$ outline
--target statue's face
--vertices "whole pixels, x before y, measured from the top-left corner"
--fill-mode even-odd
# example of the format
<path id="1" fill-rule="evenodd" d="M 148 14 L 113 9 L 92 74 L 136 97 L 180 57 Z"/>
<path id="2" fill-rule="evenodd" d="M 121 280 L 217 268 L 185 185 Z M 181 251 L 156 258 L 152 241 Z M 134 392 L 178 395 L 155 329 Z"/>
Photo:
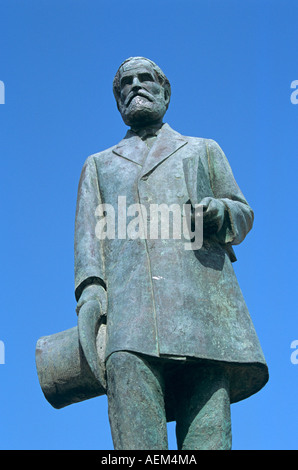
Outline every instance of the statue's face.
<path id="1" fill-rule="evenodd" d="M 157 123 L 161 121 L 166 111 L 169 101 L 169 97 L 164 88 L 159 82 L 150 64 L 146 61 L 139 60 L 129 62 L 123 66 L 120 72 L 120 97 L 118 103 L 118 107 L 125 124 L 132 126 L 140 127 L 145 125 Z"/>

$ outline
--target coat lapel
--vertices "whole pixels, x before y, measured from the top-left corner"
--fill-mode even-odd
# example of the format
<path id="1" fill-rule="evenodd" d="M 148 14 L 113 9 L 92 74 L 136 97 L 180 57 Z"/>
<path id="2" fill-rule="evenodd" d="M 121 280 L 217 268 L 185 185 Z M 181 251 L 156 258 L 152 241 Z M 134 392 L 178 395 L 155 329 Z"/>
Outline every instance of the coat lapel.
<path id="1" fill-rule="evenodd" d="M 182 147 L 187 144 L 187 140 L 181 135 L 172 129 L 170 127 L 168 124 L 164 124 L 160 131 L 156 140 L 153 145 L 148 154 L 140 175 L 141 178 L 147 176 L 154 171 L 156 167 Z"/>
<path id="2" fill-rule="evenodd" d="M 125 159 L 133 162 L 141 166 L 142 166 L 146 158 L 148 152 L 148 148 L 144 141 L 132 132 L 128 131 L 124 139 L 113 149 L 113 153 Z"/>
<path id="3" fill-rule="evenodd" d="M 148 154 L 148 148 L 144 141 L 132 132 L 128 131 L 125 138 L 113 149 L 113 153 L 125 159 L 133 162 L 141 166 L 142 166 L 140 177 L 144 177 L 148 175 L 165 160 L 182 147 L 187 144 L 187 139 L 172 129 L 168 124 L 164 124 L 161 129 L 152 147 Z"/>

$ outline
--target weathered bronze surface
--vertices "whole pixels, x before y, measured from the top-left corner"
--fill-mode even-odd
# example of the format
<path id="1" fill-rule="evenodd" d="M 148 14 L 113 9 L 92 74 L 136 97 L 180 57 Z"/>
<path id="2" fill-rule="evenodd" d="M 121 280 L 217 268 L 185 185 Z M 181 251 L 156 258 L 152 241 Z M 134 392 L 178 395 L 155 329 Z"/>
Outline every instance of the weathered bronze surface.
<path id="1" fill-rule="evenodd" d="M 55 380 L 68 383 L 68 398 L 58 398 L 66 404 L 107 392 L 109 404 L 109 414 L 115 449 L 165 449 L 167 444 L 164 428 L 167 420 L 177 420 L 178 449 L 194 449 L 207 448 L 226 449 L 231 447 L 230 404 L 246 398 L 260 390 L 268 380 L 268 368 L 232 265 L 236 258 L 233 247 L 243 241 L 253 224 L 253 212 L 237 184 L 225 155 L 217 143 L 209 139 L 183 136 L 162 121 L 171 96 L 170 83 L 161 70 L 150 59 L 129 58 L 120 67 L 114 79 L 113 90 L 122 119 L 130 128 L 122 141 L 114 147 L 88 157 L 83 168 L 78 190 L 75 237 L 75 293 L 78 304 L 78 330 L 71 330 L 69 350 L 74 351 L 69 359 L 66 353 Z M 151 237 L 147 233 L 134 231 L 134 237 L 129 237 L 123 227 L 123 205 L 119 204 L 119 196 L 127 208 L 140 212 L 140 206 L 149 224 L 152 205 L 203 207 L 204 244 L 198 249 L 186 249 L 184 239 Z M 42 388 L 53 389 L 45 361 L 37 364 Z M 78 365 L 78 352 L 94 380 L 89 393 L 87 374 Z M 76 385 L 71 399 L 72 367 L 84 393 L 78 393 Z M 56 337 L 51 342 L 56 365 L 61 363 Z M 38 344 L 39 357 L 45 343 Z M 109 219 L 113 207 L 114 220 Z M 45 395 L 55 402 L 52 394 Z M 107 323 L 107 334 L 102 334 Z M 193 214 L 192 223 L 197 223 Z"/>

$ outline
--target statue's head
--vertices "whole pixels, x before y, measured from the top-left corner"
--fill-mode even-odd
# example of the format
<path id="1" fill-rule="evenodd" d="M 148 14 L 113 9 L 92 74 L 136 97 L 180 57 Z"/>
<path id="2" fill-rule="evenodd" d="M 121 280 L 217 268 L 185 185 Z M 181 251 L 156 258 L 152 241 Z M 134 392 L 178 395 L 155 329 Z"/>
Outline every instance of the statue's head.
<path id="1" fill-rule="evenodd" d="M 131 57 L 123 62 L 120 66 L 115 76 L 113 83 L 113 90 L 117 105 L 125 124 L 134 127 L 140 127 L 161 122 L 170 102 L 171 89 L 169 81 L 160 68 L 152 61 L 143 57 Z"/>

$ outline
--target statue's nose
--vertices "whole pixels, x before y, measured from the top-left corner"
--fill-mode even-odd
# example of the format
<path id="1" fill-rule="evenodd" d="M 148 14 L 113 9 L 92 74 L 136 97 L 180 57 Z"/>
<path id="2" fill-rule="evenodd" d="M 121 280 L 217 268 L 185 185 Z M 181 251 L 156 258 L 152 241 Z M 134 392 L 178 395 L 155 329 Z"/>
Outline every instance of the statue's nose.
<path id="1" fill-rule="evenodd" d="M 142 87 L 140 82 L 138 78 L 139 77 L 134 77 L 132 84 L 132 89 L 140 89 Z"/>

